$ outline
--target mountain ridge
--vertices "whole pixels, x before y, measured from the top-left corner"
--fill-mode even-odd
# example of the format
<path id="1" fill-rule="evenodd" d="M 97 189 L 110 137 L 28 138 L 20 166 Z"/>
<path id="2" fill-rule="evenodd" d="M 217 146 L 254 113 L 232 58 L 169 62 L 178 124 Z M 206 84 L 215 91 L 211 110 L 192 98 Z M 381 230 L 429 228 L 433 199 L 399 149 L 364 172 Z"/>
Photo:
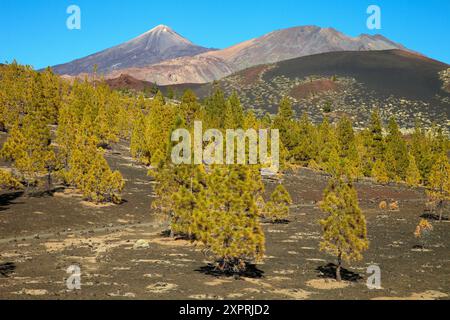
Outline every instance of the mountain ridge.
<path id="1" fill-rule="evenodd" d="M 127 73 L 140 80 L 156 83 L 160 85 L 170 85 L 184 83 L 206 83 L 223 78 L 238 71 L 257 65 L 272 63 L 315 54 L 342 51 L 367 51 L 397 49 L 413 52 L 402 45 L 394 42 L 381 35 L 372 35 L 362 34 L 356 37 L 350 37 L 332 28 L 322 28 L 315 26 L 301 26 L 273 31 L 260 37 L 251 39 L 221 50 L 210 51 L 191 57 L 179 57 L 144 67 L 118 70 L 108 74 L 106 78 L 114 78 L 123 73 Z"/>
<path id="2" fill-rule="evenodd" d="M 98 68 L 97 72 L 106 74 L 115 70 L 133 67 L 142 67 L 167 60 L 185 56 L 192 56 L 216 49 L 207 48 L 196 45 L 173 30 L 169 27 L 164 25 L 159 25 L 154 28 L 126 42 L 76 60 L 67 63 L 54 66 L 53 69 L 56 73 L 63 75 L 76 76 L 85 73 L 92 73 L 95 64 Z"/>

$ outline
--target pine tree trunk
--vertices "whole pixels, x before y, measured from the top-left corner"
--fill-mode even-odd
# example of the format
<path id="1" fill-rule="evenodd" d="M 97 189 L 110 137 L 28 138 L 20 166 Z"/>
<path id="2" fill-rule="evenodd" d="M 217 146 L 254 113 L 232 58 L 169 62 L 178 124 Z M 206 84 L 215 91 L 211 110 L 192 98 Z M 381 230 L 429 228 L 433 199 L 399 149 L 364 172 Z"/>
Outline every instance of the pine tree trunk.
<path id="1" fill-rule="evenodd" d="M 343 281 L 342 280 L 341 273 L 342 259 L 342 255 L 343 254 L 339 253 L 338 260 L 338 264 L 336 270 L 336 280 L 339 282 Z"/>
<path id="2" fill-rule="evenodd" d="M 47 181 L 47 191 L 51 191 L 52 187 L 52 179 L 51 175 L 52 173 L 50 169 L 48 170 Z"/>

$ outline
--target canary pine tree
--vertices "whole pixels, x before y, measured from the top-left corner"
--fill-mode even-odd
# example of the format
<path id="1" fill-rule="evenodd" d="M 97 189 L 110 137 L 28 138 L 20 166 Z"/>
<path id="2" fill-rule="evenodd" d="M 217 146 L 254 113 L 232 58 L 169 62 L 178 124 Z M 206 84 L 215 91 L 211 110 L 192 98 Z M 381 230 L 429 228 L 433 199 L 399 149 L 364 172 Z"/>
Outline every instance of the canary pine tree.
<path id="1" fill-rule="evenodd" d="M 344 176 L 338 176 L 331 179 L 324 193 L 324 197 L 319 208 L 328 216 L 320 221 L 323 231 L 322 240 L 320 244 L 320 250 L 327 252 L 337 257 L 336 277 L 337 281 L 342 281 L 341 270 L 343 262 L 357 261 L 362 259 L 362 253 L 368 249 L 369 243 L 367 236 L 366 218 L 359 207 L 357 193 L 350 180 Z"/>
<path id="2" fill-rule="evenodd" d="M 337 126 L 338 152 L 341 159 L 342 166 L 344 167 L 345 171 L 351 178 L 355 178 L 359 176 L 360 172 L 360 160 L 356 143 L 356 139 L 351 120 L 347 117 L 343 117 L 339 122 Z"/>
<path id="3" fill-rule="evenodd" d="M 51 136 L 50 129 L 48 125 L 48 120 L 44 114 L 44 110 L 37 109 L 29 113 L 24 116 L 21 122 L 17 121 L 10 130 L 9 136 L 1 151 L 2 157 L 12 162 L 15 167 L 21 174 L 22 180 L 26 181 L 27 189 L 38 182 L 38 177 L 47 173 L 48 181 L 48 188 L 51 188 L 51 176 L 56 167 L 56 158 L 54 149 L 51 143 Z"/>
<path id="4" fill-rule="evenodd" d="M 322 167 L 326 167 L 327 162 L 329 161 L 332 150 L 337 150 L 337 141 L 334 128 L 330 124 L 329 120 L 326 116 L 318 128 L 318 146 L 320 146 L 318 153 L 318 156 L 316 160 Z"/>
<path id="5" fill-rule="evenodd" d="M 298 142 L 295 136 L 296 134 L 296 124 L 294 118 L 294 112 L 292 108 L 292 105 L 288 98 L 284 97 L 281 101 L 279 107 L 278 112 L 274 119 L 273 123 L 273 127 L 279 130 L 281 142 L 288 151 L 292 152 L 296 146 Z"/>
<path id="6" fill-rule="evenodd" d="M 370 142 L 369 143 L 369 152 L 372 159 L 373 164 L 378 160 L 384 160 L 385 142 L 383 136 L 383 127 L 381 121 L 380 115 L 378 110 L 375 110 L 372 114 L 370 124 L 368 129 Z"/>
<path id="7" fill-rule="evenodd" d="M 142 111 L 138 110 L 135 116 L 130 142 L 130 152 L 133 158 L 134 158 L 141 162 L 146 162 L 150 157 L 150 153 L 148 149 L 146 144 L 146 140 L 144 135 L 145 129 L 145 117 Z"/>
<path id="8" fill-rule="evenodd" d="M 171 227 L 172 234 L 180 234 L 186 236 L 191 239 L 196 239 L 199 233 L 198 224 L 194 218 L 200 216 L 198 210 L 201 209 L 202 203 L 207 200 L 203 198 L 205 195 L 204 191 L 206 180 L 206 173 L 203 166 L 199 165 L 181 165 L 174 168 L 174 180 L 176 183 L 176 191 L 169 196 L 169 200 L 172 204 Z"/>
<path id="9" fill-rule="evenodd" d="M 381 160 L 377 160 L 374 165 L 372 171 L 372 176 L 375 180 L 378 183 L 383 184 L 387 184 L 390 180 L 387 172 L 385 163 Z"/>
<path id="10" fill-rule="evenodd" d="M 292 199 L 289 193 L 283 185 L 279 184 L 271 195 L 270 200 L 266 204 L 264 212 L 264 217 L 275 223 L 285 220 L 289 217 L 289 213 L 290 211 L 289 207 L 292 203 Z"/>
<path id="11" fill-rule="evenodd" d="M 398 125 L 393 116 L 389 121 L 388 130 L 388 134 L 386 138 L 385 155 L 385 159 L 387 164 L 387 168 L 390 174 L 390 178 L 394 180 L 398 179 L 401 180 L 406 180 L 406 173 L 408 166 L 409 162 L 408 155 L 408 150 L 406 142 L 401 133 Z"/>
<path id="12" fill-rule="evenodd" d="M 420 185 L 421 181 L 421 177 L 420 172 L 417 166 L 416 161 L 414 157 L 410 152 L 408 156 L 409 161 L 407 170 L 406 171 L 406 178 L 405 180 L 408 186 L 412 187 L 416 187 Z"/>
<path id="13" fill-rule="evenodd" d="M 6 170 L 2 169 L 0 169 L 0 190 L 8 189 L 7 190 L 13 189 L 17 190 L 18 189 L 22 189 L 23 187 L 22 183 L 15 177 L 14 177 L 12 173 Z"/>
<path id="14" fill-rule="evenodd" d="M 69 162 L 69 169 L 66 175 L 68 182 L 80 190 L 88 201 L 96 203 L 110 202 L 117 203 L 121 203 L 121 198 L 120 194 L 124 186 L 124 181 L 119 171 L 112 171 L 103 156 L 103 152 L 97 147 L 98 141 L 94 136 L 79 136 L 77 139 L 77 146 L 71 155 Z"/>
<path id="15" fill-rule="evenodd" d="M 437 206 L 439 209 L 439 221 L 442 221 L 442 217 L 444 202 L 450 200 L 450 166 L 447 154 L 442 152 L 437 157 L 435 163 L 432 168 L 429 179 L 429 185 L 427 193 L 432 200 L 437 202 Z"/>
<path id="16" fill-rule="evenodd" d="M 225 272 L 239 273 L 245 270 L 250 262 L 258 262 L 263 258 L 265 247 L 265 240 L 263 231 L 259 221 L 258 210 L 256 204 L 257 195 L 262 187 L 260 176 L 250 166 L 215 166 L 206 179 L 206 187 L 202 193 L 198 209 L 194 213 L 195 228 L 197 237 L 212 255 L 217 264 L 217 268 Z"/>
<path id="17" fill-rule="evenodd" d="M 169 145 L 172 129 L 174 128 L 176 117 L 175 107 L 169 104 L 165 105 L 155 101 L 149 113 L 145 118 L 145 129 L 143 133 L 145 138 L 145 150 L 144 154 L 149 155 L 144 159 L 144 163 L 151 164 L 155 166 L 164 161 L 167 157 Z"/>
<path id="18" fill-rule="evenodd" d="M 433 156 L 430 138 L 427 135 L 426 131 L 418 120 L 416 120 L 414 132 L 410 144 L 411 152 L 415 159 L 421 175 L 423 183 L 427 184 L 434 161 Z"/>

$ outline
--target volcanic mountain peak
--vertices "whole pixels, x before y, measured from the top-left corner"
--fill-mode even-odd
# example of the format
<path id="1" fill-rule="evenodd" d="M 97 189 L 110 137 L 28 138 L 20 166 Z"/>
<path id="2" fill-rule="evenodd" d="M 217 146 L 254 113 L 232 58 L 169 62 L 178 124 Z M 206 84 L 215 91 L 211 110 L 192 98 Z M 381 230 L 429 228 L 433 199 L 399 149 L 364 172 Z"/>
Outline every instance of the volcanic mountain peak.
<path id="1" fill-rule="evenodd" d="M 149 42 L 154 41 L 159 42 L 159 44 L 163 44 L 165 46 L 170 45 L 174 46 L 193 45 L 192 42 L 182 36 L 169 27 L 165 25 L 159 25 L 154 28 L 150 30 L 130 41 L 131 42 L 138 42 L 144 40 Z"/>
<path id="2" fill-rule="evenodd" d="M 92 72 L 94 65 L 98 65 L 98 72 L 103 73 L 107 73 L 125 68 L 140 67 L 147 66 L 167 60 L 181 57 L 192 56 L 206 52 L 211 51 L 211 49 L 198 46 L 180 35 L 169 27 L 164 25 L 160 25 L 152 29 L 129 41 L 119 45 L 78 60 L 73 61 L 66 64 L 55 66 L 54 71 L 60 74 L 75 75 Z"/>

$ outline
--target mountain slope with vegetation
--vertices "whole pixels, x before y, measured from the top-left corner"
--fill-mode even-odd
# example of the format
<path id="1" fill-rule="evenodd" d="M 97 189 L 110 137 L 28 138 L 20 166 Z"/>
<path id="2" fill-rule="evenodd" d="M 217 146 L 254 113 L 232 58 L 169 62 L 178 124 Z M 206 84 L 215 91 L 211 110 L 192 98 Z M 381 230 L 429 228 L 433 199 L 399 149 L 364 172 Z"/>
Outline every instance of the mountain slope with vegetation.
<path id="1" fill-rule="evenodd" d="M 281 98 L 288 97 L 299 115 L 305 110 L 314 121 L 321 121 L 325 112 L 331 117 L 346 114 L 354 119 L 356 126 L 363 126 L 374 107 L 380 109 L 383 118 L 387 120 L 391 115 L 395 115 L 403 128 L 413 128 L 416 116 L 429 126 L 434 122 L 443 128 L 448 128 L 448 121 L 450 114 L 450 94 L 443 89 L 442 71 L 447 69 L 448 65 L 416 54 L 399 50 L 389 50 L 385 51 L 355 52 L 334 52 L 310 56 L 249 68 L 213 83 L 201 85 L 168 86 L 177 92 L 190 87 L 201 97 L 209 95 L 215 86 L 219 86 L 230 95 L 235 90 L 245 106 L 261 113 L 268 111 L 274 113 Z M 164 86 L 163 91 L 168 89 Z"/>

